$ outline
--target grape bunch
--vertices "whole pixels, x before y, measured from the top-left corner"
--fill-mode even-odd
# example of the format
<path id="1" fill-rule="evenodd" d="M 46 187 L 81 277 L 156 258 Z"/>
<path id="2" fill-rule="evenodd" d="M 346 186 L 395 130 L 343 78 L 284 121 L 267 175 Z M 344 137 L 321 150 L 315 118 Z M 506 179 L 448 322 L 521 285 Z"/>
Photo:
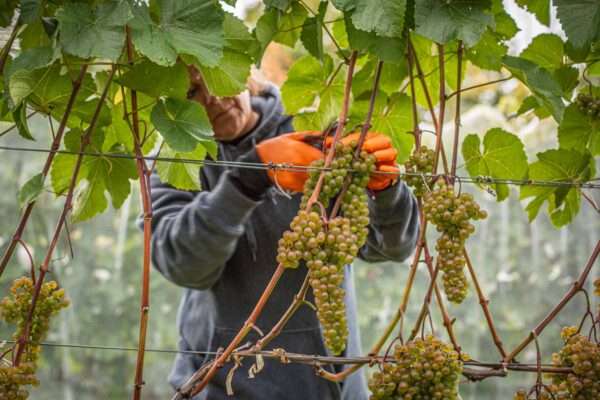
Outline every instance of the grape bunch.
<path id="1" fill-rule="evenodd" d="M 575 99 L 575 103 L 582 114 L 587 115 L 600 121 L 600 98 L 594 96 L 590 94 L 579 93 Z"/>
<path id="2" fill-rule="evenodd" d="M 27 386 L 39 386 L 39 381 L 35 374 L 38 359 L 41 348 L 40 343 L 49 328 L 49 317 L 70 305 L 70 301 L 66 297 L 65 289 L 58 289 L 56 281 L 42 283 L 30 329 L 28 340 L 24 350 L 22 362 L 17 366 L 0 361 L 0 400 L 9 399 L 21 400 L 28 398 L 29 392 L 21 388 Z M 13 340 L 19 340 L 24 330 L 30 306 L 35 290 L 35 285 L 32 279 L 27 277 L 22 277 L 15 280 L 10 291 L 12 298 L 6 296 L 0 303 L 0 316 L 6 323 L 17 323 L 17 330 L 13 335 Z"/>
<path id="3" fill-rule="evenodd" d="M 406 399 L 417 400 L 441 399 L 450 400 L 459 399 L 458 380 L 463 368 L 463 364 L 459 355 L 452 347 L 444 343 L 438 338 L 432 335 L 427 335 L 424 339 L 418 338 L 405 344 L 399 344 L 395 346 L 394 351 L 395 365 L 388 363 L 384 364 L 381 372 L 375 372 L 368 383 L 371 394 L 370 400 Z"/>
<path id="4" fill-rule="evenodd" d="M 572 367 L 572 371 L 568 374 L 552 374 L 548 375 L 552 378 L 552 383 L 549 387 L 556 400 L 571 400 L 596 399 L 600 398 L 600 348 L 598 344 L 591 341 L 589 337 L 581 334 L 577 326 L 564 327 L 561 332 L 561 337 L 564 342 L 563 349 L 558 353 L 553 354 L 552 359 L 557 366 L 566 367 Z"/>
<path id="5" fill-rule="evenodd" d="M 303 260 L 309 271 L 309 282 L 313 291 L 317 308 L 317 314 L 322 326 L 325 343 L 334 355 L 339 355 L 345 348 L 347 337 L 347 324 L 344 299 L 345 292 L 341 286 L 344 275 L 344 265 L 352 262 L 356 256 L 360 247 L 365 243 L 368 232 L 369 214 L 365 189 L 371 172 L 375 170 L 376 158 L 363 150 L 355 160 L 353 154 L 357 144 L 354 140 L 346 146 L 338 142 L 334 149 L 334 156 L 329 170 L 324 172 L 324 181 L 318 200 L 323 209 L 315 203 L 308 209 L 308 202 L 317 185 L 324 159 L 315 161 L 311 166 L 317 168 L 309 171 L 309 178 L 306 182 L 299 212 L 290 223 L 290 227 L 279 241 L 277 261 L 289 268 L 297 268 Z M 353 170 L 349 185 L 343 195 L 340 209 L 343 214 L 326 220 L 323 212 L 333 198 L 340 194 L 349 169 Z"/>
<path id="6" fill-rule="evenodd" d="M 421 146 L 418 151 L 411 155 L 409 159 L 405 164 L 405 173 L 409 175 L 402 175 L 402 179 L 410 186 L 414 187 L 413 194 L 417 197 L 424 197 L 427 193 L 429 188 L 425 179 L 421 176 L 411 175 L 414 174 L 418 174 L 429 175 L 433 173 L 433 166 L 435 158 L 435 151 L 424 146 Z"/>
<path id="7" fill-rule="evenodd" d="M 475 229 L 470 220 L 486 219 L 488 213 L 481 209 L 470 194 L 463 193 L 456 197 L 454 193 L 454 186 L 446 183 L 441 178 L 437 183 L 438 188 L 429 193 L 424 200 L 423 210 L 428 221 L 435 225 L 441 234 L 436 243 L 436 249 L 438 253 L 437 266 L 443 274 L 442 279 L 444 289 L 449 301 L 459 304 L 465 299 L 469 285 L 463 270 L 466 263 L 464 248 L 465 241 Z"/>

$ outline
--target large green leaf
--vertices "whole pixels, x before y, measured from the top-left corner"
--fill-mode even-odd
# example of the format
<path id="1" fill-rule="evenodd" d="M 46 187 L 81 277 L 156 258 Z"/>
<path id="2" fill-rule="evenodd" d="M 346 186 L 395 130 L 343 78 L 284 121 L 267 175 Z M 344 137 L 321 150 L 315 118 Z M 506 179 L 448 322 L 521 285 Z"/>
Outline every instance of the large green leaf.
<path id="1" fill-rule="evenodd" d="M 561 23 L 569 39 L 576 48 L 580 48 L 588 46 L 591 42 L 600 40 L 600 1 L 596 0 L 554 0 L 553 4 L 557 9 L 557 16 Z"/>
<path id="2" fill-rule="evenodd" d="M 389 63 L 383 63 L 379 84 L 379 89 L 389 95 L 396 93 L 399 89 L 404 80 L 408 74 L 406 59 L 401 64 Z M 366 93 L 367 97 L 371 93 L 374 81 L 378 59 L 374 58 L 370 58 L 357 73 L 353 76 L 352 93 L 356 97 Z"/>
<path id="3" fill-rule="evenodd" d="M 29 24 L 35 21 L 39 16 L 42 4 L 42 0 L 21 0 L 20 9 L 20 17 L 23 23 Z"/>
<path id="4" fill-rule="evenodd" d="M 502 67 L 501 58 L 507 54 L 508 46 L 502 44 L 497 34 L 488 29 L 484 34 L 481 40 L 477 44 L 466 51 L 467 58 L 475 65 L 483 69 L 488 70 L 500 71 Z"/>
<path id="5" fill-rule="evenodd" d="M 308 15 L 306 8 L 299 3 L 294 3 L 287 13 L 283 13 L 279 10 L 273 9 L 263 14 L 257 23 L 255 30 L 256 37 L 263 47 L 263 51 L 270 42 L 274 41 L 293 48 L 300 37 L 301 33 L 301 28 Z"/>
<path id="6" fill-rule="evenodd" d="M 288 8 L 292 1 L 293 0 L 264 0 L 265 6 L 269 8 L 276 8 L 282 11 L 284 11 Z"/>
<path id="7" fill-rule="evenodd" d="M 406 44 L 406 38 L 402 37 L 383 37 L 379 36 L 374 32 L 368 32 L 355 28 L 350 19 L 351 15 L 348 11 L 345 15 L 345 25 L 350 48 L 353 50 L 368 52 L 386 62 L 399 63 L 405 58 Z"/>
<path id="8" fill-rule="evenodd" d="M 488 12 L 491 6 L 491 0 L 457 0 L 453 1 L 439 0 L 422 0 L 416 2 L 415 14 L 416 32 L 441 44 L 445 44 L 453 40 L 463 40 L 467 48 L 476 44 L 481 38 L 488 26 L 494 27 L 494 15 Z"/>
<path id="9" fill-rule="evenodd" d="M 564 54 L 564 44 L 562 40 L 558 35 L 547 33 L 536 36 L 525 50 L 521 53 L 519 57 L 532 61 L 541 67 L 545 68 L 551 72 L 562 66 Z"/>
<path id="10" fill-rule="evenodd" d="M 522 179 L 526 178 L 528 170 L 527 157 L 524 150 L 524 146 L 520 139 L 515 135 L 498 128 L 493 128 L 486 133 L 483 140 L 483 153 L 480 148 L 481 142 L 478 134 L 470 134 L 464 140 L 462 146 L 462 154 L 465 161 L 465 165 L 467 170 L 472 177 L 488 177 L 508 179 Z M 507 184 L 496 183 L 492 185 L 497 193 L 497 200 L 501 201 L 507 198 L 510 192 Z"/>
<path id="11" fill-rule="evenodd" d="M 399 37 L 402 32 L 404 24 L 404 17 L 406 6 L 406 0 L 381 0 L 377 1 L 367 0 L 339 0 L 334 3 L 336 7 L 342 10 L 347 11 L 353 10 L 352 17 L 352 24 L 357 29 L 368 32 L 373 32 L 381 36 L 388 37 Z"/>
<path id="12" fill-rule="evenodd" d="M 106 190 L 110 195 L 113 206 L 118 209 L 129 195 L 131 190 L 131 186 L 130 179 L 135 179 L 137 176 L 137 169 L 135 161 L 130 159 L 109 157 L 95 157 L 89 156 L 84 159 L 81 170 L 84 180 L 78 187 L 75 195 L 73 207 L 73 222 L 83 221 L 90 219 L 106 210 L 107 206 L 107 202 L 105 194 Z"/>
<path id="13" fill-rule="evenodd" d="M 517 26 L 513 19 L 505 10 L 502 0 L 492 0 L 492 11 L 494 15 L 495 27 L 494 32 L 502 38 L 506 40 L 506 39 L 510 39 L 515 36 L 520 29 Z"/>
<path id="14" fill-rule="evenodd" d="M 550 24 L 550 0 L 517 0 L 517 3 L 522 7 L 526 8 L 529 12 L 533 13 L 542 24 L 549 26 Z"/>
<path id="15" fill-rule="evenodd" d="M 14 72 L 11 76 L 9 82 L 9 89 L 12 100 L 17 107 L 26 97 L 33 106 L 39 110 L 48 113 L 58 104 L 62 104 L 66 103 L 71 94 L 72 88 L 71 81 L 67 75 L 61 75 L 57 66 L 50 66 L 46 68 L 31 70 L 24 69 Z"/>
<path id="16" fill-rule="evenodd" d="M 421 66 L 426 87 L 431 101 L 434 106 L 440 101 L 438 95 L 440 87 L 439 58 L 437 52 L 437 46 L 430 40 L 424 37 L 417 35 L 412 35 L 411 38 L 416 57 L 419 61 Z M 427 97 L 419 78 L 415 80 L 415 95 L 417 103 L 426 108 L 428 107 Z M 417 71 L 415 67 L 414 74 L 416 75 Z"/>
<path id="17" fill-rule="evenodd" d="M 556 182 L 586 182 L 590 180 L 594 173 L 590 155 L 580 153 L 574 150 L 560 149 L 556 150 L 549 150 L 538 154 L 538 160 L 529 166 L 529 178 L 533 183 L 537 180 Z M 548 210 L 552 223 L 556 226 L 561 226 L 571 221 L 579 211 L 580 203 L 580 188 L 565 186 L 553 186 L 549 185 L 537 186 L 531 185 L 521 187 L 520 194 L 520 199 L 533 198 L 526 207 L 530 221 L 535 218 L 544 202 L 548 201 Z"/>
<path id="18" fill-rule="evenodd" d="M 223 56 L 217 67 L 211 67 L 200 64 L 194 61 L 192 63 L 197 65 L 201 71 L 206 84 L 209 90 L 213 95 L 221 97 L 231 97 L 245 90 L 248 77 L 250 76 L 251 66 L 253 60 L 251 54 L 255 52 L 256 43 L 241 20 L 238 19 L 230 14 L 225 13 L 224 33 L 227 44 L 223 51 Z"/>
<path id="19" fill-rule="evenodd" d="M 181 62 L 169 67 L 158 65 L 146 59 L 135 65 L 124 74 L 116 80 L 117 82 L 124 86 L 156 98 L 165 96 L 181 98 L 185 98 L 189 84 L 189 77 L 185 66 Z"/>
<path id="20" fill-rule="evenodd" d="M 370 131 L 384 134 L 388 136 L 392 139 L 392 143 L 398 154 L 396 161 L 401 164 L 408 159 L 414 148 L 414 139 L 413 130 L 414 126 L 412 116 L 412 103 L 409 97 L 404 94 L 400 94 L 387 98 L 381 92 L 376 99 L 373 112 Z M 351 125 L 363 123 L 366 114 L 368 110 L 369 100 L 355 101 L 350 116 L 350 121 Z"/>
<path id="21" fill-rule="evenodd" d="M 201 105 L 192 101 L 172 98 L 168 98 L 164 101 L 159 101 L 153 108 L 150 119 L 153 124 L 170 147 L 177 151 L 184 152 L 194 151 L 197 147 L 199 141 L 212 141 L 212 128 L 206 113 Z"/>
<path id="22" fill-rule="evenodd" d="M 558 128 L 558 136 L 560 148 L 577 150 L 582 153 L 590 153 L 593 155 L 600 155 L 600 121 L 593 117 L 586 114 L 582 114 L 578 109 L 576 104 L 572 102 L 565 110 L 562 122 Z"/>
<path id="23" fill-rule="evenodd" d="M 548 70 L 539 66 L 535 63 L 531 61 L 516 57 L 508 56 L 504 56 L 502 59 L 503 64 L 510 70 L 512 74 L 527 86 L 537 98 L 540 104 L 545 105 L 551 112 L 555 120 L 560 123 L 564 110 L 564 104 L 562 99 L 564 96 L 564 92 Z"/>
<path id="24" fill-rule="evenodd" d="M 18 5 L 18 0 L 0 0 L 0 27 L 8 27 L 11 23 L 13 19 L 14 12 Z"/>
<path id="25" fill-rule="evenodd" d="M 195 57 L 203 64 L 209 66 L 216 66 L 222 57 L 222 49 L 225 43 L 222 26 L 225 15 L 216 2 L 212 0 L 159 0 L 157 4 L 157 10 L 160 15 L 158 23 L 151 18 L 148 7 L 143 4 L 137 5 L 133 10 L 134 18 L 128 23 L 133 31 L 132 35 L 134 44 L 140 52 L 156 63 L 162 65 L 173 65 L 180 53 L 186 53 Z"/>
<path id="26" fill-rule="evenodd" d="M 20 189 L 18 197 L 20 209 L 25 208 L 30 202 L 35 202 L 44 189 L 44 181 L 45 177 L 41 172 L 28 180 Z"/>
<path id="27" fill-rule="evenodd" d="M 171 161 L 157 161 L 157 170 L 160 180 L 171 185 L 176 188 L 182 190 L 200 190 L 200 165 L 195 163 Z M 161 157 L 177 160 L 204 160 L 206 156 L 206 152 L 205 148 L 198 144 L 194 150 L 190 152 L 179 152 L 173 149 L 164 143 L 161 152 Z"/>
<path id="28" fill-rule="evenodd" d="M 83 3 L 75 3 L 65 4 L 57 13 L 59 24 L 59 36 L 61 44 L 65 52 L 83 58 L 98 57 L 108 59 L 112 61 L 117 61 L 125 44 L 125 24 L 133 17 L 126 1 L 122 0 L 118 2 L 110 2 L 98 4 L 93 8 Z"/>

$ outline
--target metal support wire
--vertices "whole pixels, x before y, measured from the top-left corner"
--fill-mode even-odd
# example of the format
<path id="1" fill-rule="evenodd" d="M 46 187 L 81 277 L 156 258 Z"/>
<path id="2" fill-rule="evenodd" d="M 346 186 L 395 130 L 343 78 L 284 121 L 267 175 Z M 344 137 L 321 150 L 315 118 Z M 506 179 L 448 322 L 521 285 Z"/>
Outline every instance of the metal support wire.
<path id="1" fill-rule="evenodd" d="M 278 164 L 272 163 L 259 163 L 232 161 L 199 160 L 163 157 L 145 156 L 143 157 L 129 154 L 117 153 L 79 152 L 63 150 L 42 149 L 22 147 L 0 146 L 0 150 L 46 153 L 53 153 L 71 155 L 78 155 L 82 154 L 86 156 L 109 158 L 132 159 L 134 160 L 141 159 L 148 161 L 194 164 L 201 165 L 211 165 L 226 168 L 242 168 L 264 170 L 273 169 L 278 171 L 295 172 L 306 172 L 310 170 L 330 170 L 330 168 L 294 165 L 287 163 Z M 584 189 L 600 189 L 600 183 L 584 182 L 554 181 L 523 179 L 519 179 L 497 178 L 489 176 L 479 176 L 475 177 L 467 176 L 454 176 L 462 182 L 481 184 L 503 184 L 519 186 L 531 186 L 572 187 Z M 437 175 L 417 173 L 403 173 L 375 171 L 371 174 L 387 175 L 414 176 L 432 179 L 440 177 L 444 177 L 444 175 Z M 352 169 L 347 169 L 348 172 L 359 172 Z"/>
<path id="2" fill-rule="evenodd" d="M 248 357 L 255 357 L 259 355 L 267 358 L 271 358 L 300 363 L 314 363 L 343 365 L 350 364 L 378 363 L 384 360 L 383 356 L 361 357 L 336 357 L 290 353 L 286 352 L 282 349 L 273 349 L 275 350 L 255 352 L 251 350 L 243 350 L 237 351 L 237 356 Z M 524 363 L 504 363 L 471 361 L 462 362 L 466 366 L 489 368 L 510 369 L 527 372 L 536 372 L 539 366 L 550 371 L 563 372 L 570 370 L 569 366 L 559 366 L 552 364 Z M 80 349 L 105 350 L 127 352 L 137 352 L 138 348 L 130 347 L 106 346 L 62 343 L 40 342 L 39 345 L 45 347 L 71 348 Z M 208 351 L 190 351 L 170 349 L 146 349 L 145 352 L 177 354 L 186 354 L 204 356 L 216 356 L 220 352 Z M 396 363 L 394 357 L 387 356 L 384 362 Z M 14 340 L 0 340 L 0 344 L 13 344 Z"/>

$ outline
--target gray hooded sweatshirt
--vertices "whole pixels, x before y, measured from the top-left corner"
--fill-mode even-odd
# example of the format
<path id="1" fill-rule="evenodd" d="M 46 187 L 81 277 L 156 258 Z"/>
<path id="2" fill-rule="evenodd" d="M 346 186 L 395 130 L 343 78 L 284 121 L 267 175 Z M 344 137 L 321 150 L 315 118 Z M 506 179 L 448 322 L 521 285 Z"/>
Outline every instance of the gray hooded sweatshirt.
<path id="1" fill-rule="evenodd" d="M 276 268 L 277 242 L 297 212 L 301 195 L 296 193 L 289 200 L 271 186 L 265 172 L 256 170 L 226 169 L 221 166 L 207 165 L 200 170 L 202 192 L 181 191 L 161 182 L 155 173 L 151 179 L 153 212 L 151 249 L 153 265 L 169 280 L 186 288 L 178 313 L 178 325 L 180 333 L 179 349 L 185 351 L 203 351 L 214 352 L 230 343 L 253 309 Z M 319 378 L 311 366 L 298 364 L 283 364 L 275 360 L 265 360 L 264 369 L 253 379 L 248 379 L 248 370 L 255 360 L 245 358 L 232 379 L 233 398 L 246 399 L 326 400 L 330 399 L 363 400 L 369 398 L 363 370 L 356 372 L 339 384 Z M 375 198 L 369 200 L 371 223 L 367 242 L 358 255 L 368 261 L 403 260 L 413 251 L 419 228 L 417 202 L 401 180 L 395 185 L 377 193 Z M 278 89 L 271 85 L 267 92 L 252 99 L 252 108 L 261 114 L 259 123 L 249 134 L 236 143 L 219 143 L 219 160 L 236 160 L 255 153 L 253 144 L 292 131 L 291 117 L 284 115 Z M 321 327 L 314 310 L 302 305 L 289 321 L 281 333 L 264 350 L 282 348 L 289 352 L 313 355 L 329 355 L 321 336 Z M 277 322 L 291 303 L 306 276 L 306 267 L 302 265 L 296 269 L 286 269 L 255 324 L 264 332 L 268 332 Z M 345 268 L 345 285 L 349 336 L 345 356 L 361 356 L 352 273 L 352 265 Z M 214 356 L 202 356 L 179 353 L 169 377 L 169 383 L 175 388 L 179 387 L 197 370 Z M 226 380 L 231 364 L 227 364 L 195 399 L 231 399 L 226 393 Z M 244 341 L 256 342 L 259 338 L 258 332 L 251 331 Z M 247 195 L 257 187 L 266 187 L 259 196 Z M 306 299 L 313 302 L 314 298 L 310 289 Z M 329 371 L 334 372 L 333 366 L 326 366 Z"/>

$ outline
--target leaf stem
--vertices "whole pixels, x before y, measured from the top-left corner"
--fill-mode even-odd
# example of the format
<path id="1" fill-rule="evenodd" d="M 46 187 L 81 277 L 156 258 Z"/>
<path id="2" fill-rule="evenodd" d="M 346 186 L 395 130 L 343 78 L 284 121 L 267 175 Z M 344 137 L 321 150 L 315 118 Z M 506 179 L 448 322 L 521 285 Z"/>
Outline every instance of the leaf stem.
<path id="1" fill-rule="evenodd" d="M 510 76 L 486 82 L 461 89 L 460 86 L 460 82 L 458 82 L 458 86 L 456 91 L 451 93 L 444 98 L 447 100 L 456 95 L 458 95 L 463 92 L 493 84 L 513 79 L 513 78 L 512 74 Z M 459 69 L 461 68 L 459 64 Z"/>

